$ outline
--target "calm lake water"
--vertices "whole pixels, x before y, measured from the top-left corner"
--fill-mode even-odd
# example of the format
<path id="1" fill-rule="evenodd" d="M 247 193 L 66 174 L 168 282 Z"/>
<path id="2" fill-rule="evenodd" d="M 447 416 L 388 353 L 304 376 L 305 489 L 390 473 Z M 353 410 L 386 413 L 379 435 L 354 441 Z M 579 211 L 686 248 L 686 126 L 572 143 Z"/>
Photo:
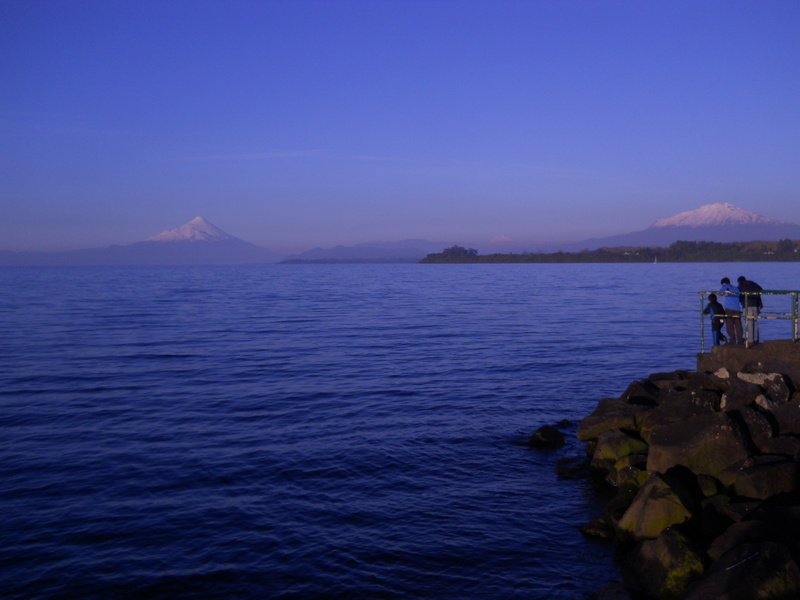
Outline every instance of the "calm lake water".
<path id="1" fill-rule="evenodd" d="M 539 426 L 569 419 L 575 424 L 603 397 L 619 395 L 631 381 L 659 371 L 694 368 L 700 345 L 700 289 L 718 289 L 720 277 L 746 275 L 769 289 L 800 289 L 800 263 L 782 264 L 495 265 L 279 265 L 191 268 L 0 268 L 0 515 L 0 588 L 5 599 L 313 599 L 334 598 L 419 599 L 580 598 L 616 578 L 610 547 L 585 541 L 576 528 L 598 514 L 599 505 L 588 482 L 559 480 L 553 471 L 556 459 L 582 453 L 571 426 L 568 446 L 555 452 L 533 451 L 520 444 Z M 766 322 L 761 337 L 790 337 L 788 322 Z"/>

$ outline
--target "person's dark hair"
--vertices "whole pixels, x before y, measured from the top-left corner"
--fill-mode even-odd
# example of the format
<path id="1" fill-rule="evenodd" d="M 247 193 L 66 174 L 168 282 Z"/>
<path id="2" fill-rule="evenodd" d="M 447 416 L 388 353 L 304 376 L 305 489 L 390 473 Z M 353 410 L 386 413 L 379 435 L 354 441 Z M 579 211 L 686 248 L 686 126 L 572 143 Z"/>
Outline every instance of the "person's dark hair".
<path id="1" fill-rule="evenodd" d="M 721 280 L 721 284 L 730 284 L 730 279 L 726 277 L 725 277 Z"/>
<path id="2" fill-rule="evenodd" d="M 716 295 L 712 293 L 713 294 L 709 294 L 708 299 L 711 302 L 713 302 L 717 300 L 717 296 Z"/>
<path id="3" fill-rule="evenodd" d="M 737 282 L 747 281 L 746 280 L 746 278 L 744 276 L 740 276 L 737 280 Z"/>

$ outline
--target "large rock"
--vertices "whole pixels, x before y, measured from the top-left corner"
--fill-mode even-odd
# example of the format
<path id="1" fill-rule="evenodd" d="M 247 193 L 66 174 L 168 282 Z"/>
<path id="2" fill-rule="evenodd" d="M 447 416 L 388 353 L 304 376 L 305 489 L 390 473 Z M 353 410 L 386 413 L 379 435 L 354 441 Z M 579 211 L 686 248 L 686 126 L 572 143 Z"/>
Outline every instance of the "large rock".
<path id="1" fill-rule="evenodd" d="M 794 458 L 794 460 L 800 460 L 800 438 L 793 436 L 785 435 L 787 436 L 778 436 L 770 438 L 758 447 L 764 454 L 776 454 Z"/>
<path id="2" fill-rule="evenodd" d="M 628 553 L 624 562 L 634 571 L 646 598 L 693 600 L 800 599 L 800 397 L 800 343 L 768 343 L 751 347 L 715 347 L 710 356 L 698 355 L 698 373 L 677 372 L 651 375 L 648 379 L 632 382 L 620 399 L 606 399 L 580 424 L 579 433 L 594 464 L 607 469 L 606 478 L 619 491 L 607 504 L 604 516 L 582 529 L 587 536 L 607 538 L 614 530 L 618 551 Z"/>
<path id="3" fill-rule="evenodd" d="M 800 597 L 800 569 L 793 559 L 790 549 L 782 544 L 767 541 L 758 543 L 737 545 L 719 558 L 702 577 L 689 587 L 681 600 L 792 600 Z"/>
<path id="4" fill-rule="evenodd" d="M 615 531 L 613 521 L 608 515 L 602 515 L 589 523 L 580 527 L 579 530 L 584 536 L 595 539 L 604 540 L 613 540 L 616 534 Z"/>
<path id="5" fill-rule="evenodd" d="M 759 500 L 763 500 L 784 494 L 791 494 L 800 491 L 800 465 L 793 460 L 781 456 L 767 455 L 762 455 L 745 459 L 725 469 L 720 475 L 720 480 L 723 484 L 732 486 L 736 494 L 741 497 Z"/>
<path id="6" fill-rule="evenodd" d="M 739 409 L 729 411 L 728 414 L 742 425 L 748 434 L 749 439 L 756 448 L 763 452 L 763 448 L 767 446 L 772 438 L 777 434 L 777 429 L 771 416 L 766 412 L 762 410 L 746 406 Z"/>
<path id="7" fill-rule="evenodd" d="M 647 454 L 631 454 L 622 457 L 614 463 L 613 467 L 608 473 L 606 477 L 606 481 L 613 486 L 618 487 L 627 486 L 638 490 L 646 481 L 649 477 L 646 468 Z"/>
<path id="8" fill-rule="evenodd" d="M 723 529 L 732 523 L 739 522 L 751 517 L 760 506 L 760 502 L 755 500 L 735 500 L 725 493 L 720 493 L 701 500 L 703 518 L 702 520 L 703 528 L 707 531 L 715 531 L 714 535 L 719 535 Z"/>
<path id="9" fill-rule="evenodd" d="M 554 427 L 545 425 L 536 430 L 530 437 L 528 441 L 528 446 L 539 448 L 556 448 L 564 445 L 565 441 L 564 434 Z"/>
<path id="10" fill-rule="evenodd" d="M 662 600 L 671 600 L 679 598 L 689 585 L 703 573 L 704 567 L 702 559 L 692 548 L 689 539 L 684 535 L 671 528 L 667 528 L 654 540 L 645 540 L 636 547 L 629 557 L 631 566 L 635 569 L 640 587 L 650 597 Z"/>
<path id="11" fill-rule="evenodd" d="M 658 408 L 651 413 L 643 416 L 640 420 L 638 430 L 641 437 L 649 443 L 652 431 L 658 427 L 671 423 L 682 422 L 697 416 L 718 412 L 721 400 L 719 392 L 703 389 L 669 389 L 661 391 Z"/>
<path id="12" fill-rule="evenodd" d="M 762 388 L 765 392 L 756 399 L 756 403 L 764 409 L 771 410 L 790 401 L 792 395 L 792 391 L 786 377 L 779 373 L 766 373 L 762 372 L 754 373 L 747 373 L 741 372 L 736 376 L 743 381 L 756 384 Z"/>
<path id="13" fill-rule="evenodd" d="M 638 404 L 648 406 L 656 406 L 660 389 L 649 380 L 633 381 L 620 397 L 620 400 L 628 404 Z"/>
<path id="14" fill-rule="evenodd" d="M 778 435 L 800 435 L 800 398 L 792 399 L 793 400 L 772 410 L 771 414 L 776 423 L 778 431 Z"/>
<path id="15" fill-rule="evenodd" d="M 652 385 L 660 389 L 668 389 L 677 387 L 681 387 L 685 388 L 689 386 L 689 380 L 693 377 L 694 373 L 681 370 L 663 373 L 654 373 L 647 377 L 647 381 Z"/>
<path id="16" fill-rule="evenodd" d="M 577 436 L 580 441 L 586 441 L 598 439 L 600 435 L 606 431 L 614 429 L 625 429 L 633 431 L 637 431 L 642 418 L 654 409 L 650 407 L 637 404 L 629 404 L 618 399 L 608 398 L 600 401 L 593 413 L 582 420 L 578 427 Z"/>
<path id="17" fill-rule="evenodd" d="M 755 404 L 764 393 L 764 389 L 760 385 L 737 378 L 738 379 L 734 379 L 729 389 L 722 396 L 720 404 L 720 410 L 725 411 L 733 409 L 737 409 Z"/>
<path id="18" fill-rule="evenodd" d="M 638 492 L 618 523 L 618 527 L 623 537 L 639 540 L 656 538 L 667 528 L 690 520 L 699 507 L 691 492 L 680 478 L 673 475 L 654 473 Z"/>
<path id="19" fill-rule="evenodd" d="M 757 360 L 749 361 L 741 367 L 743 372 L 754 373 L 779 373 L 783 375 L 788 385 L 795 390 L 800 389 L 800 360 L 784 360 L 777 358 L 763 358 Z M 794 352 L 800 351 L 800 344 L 795 344 L 791 345 L 795 347 Z"/>
<path id="20" fill-rule="evenodd" d="M 688 389 L 699 390 L 701 389 L 713 391 L 720 393 L 727 391 L 731 384 L 731 373 L 725 369 L 720 369 L 713 373 L 693 372 L 689 374 L 688 384 Z"/>
<path id="21" fill-rule="evenodd" d="M 769 537 L 771 533 L 770 528 L 763 522 L 751 520 L 733 524 L 714 540 L 707 551 L 708 556 L 713 560 L 717 560 L 724 554 L 739 545 L 746 543 L 757 543 L 763 541 Z"/>
<path id="22" fill-rule="evenodd" d="M 593 456 L 593 461 L 602 461 L 606 460 L 610 461 L 612 466 L 616 462 L 621 458 L 627 456 L 646 452 L 648 447 L 646 443 L 636 434 L 622 430 L 616 429 L 602 433 L 598 439 L 598 443 Z"/>
<path id="23" fill-rule="evenodd" d="M 697 474 L 703 474 L 715 477 L 727 467 L 749 456 L 751 451 L 748 435 L 739 424 L 727 414 L 720 413 L 698 416 L 683 422 L 669 424 L 655 429 L 650 436 L 650 445 L 647 467 L 649 472 L 664 472 L 676 465 L 683 465 Z"/>
<path id="24" fill-rule="evenodd" d="M 712 391 L 711 390 L 671 390 L 663 392 L 660 397 L 658 411 L 662 418 L 674 421 L 683 420 L 700 415 L 719 411 L 720 402 L 720 393 Z"/>

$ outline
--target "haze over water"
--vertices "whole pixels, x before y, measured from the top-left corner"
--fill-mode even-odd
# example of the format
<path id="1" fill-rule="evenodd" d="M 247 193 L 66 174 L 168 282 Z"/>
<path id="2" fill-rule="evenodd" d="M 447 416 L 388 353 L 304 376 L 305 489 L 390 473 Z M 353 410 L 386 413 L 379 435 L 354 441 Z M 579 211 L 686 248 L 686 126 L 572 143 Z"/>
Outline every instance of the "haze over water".
<path id="1" fill-rule="evenodd" d="M 0 339 L 0 507 L 6 523 L 0 535 L 0 585 L 6 599 L 190 598 L 194 599 L 423 598 L 427 599 L 580 598 L 615 578 L 610 547 L 585 541 L 576 529 L 600 510 L 589 484 L 555 477 L 555 460 L 583 452 L 569 427 L 567 448 L 543 454 L 520 445 L 539 426 L 569 419 L 575 424 L 603 397 L 619 395 L 630 381 L 658 371 L 694 368 L 699 344 L 699 289 L 717 289 L 720 277 L 746 275 L 768 289 L 800 289 L 800 264 L 540 265 L 270 265 L 249 267 L 0 269 Z M 789 337 L 788 323 L 767 322 L 761 338 Z"/>

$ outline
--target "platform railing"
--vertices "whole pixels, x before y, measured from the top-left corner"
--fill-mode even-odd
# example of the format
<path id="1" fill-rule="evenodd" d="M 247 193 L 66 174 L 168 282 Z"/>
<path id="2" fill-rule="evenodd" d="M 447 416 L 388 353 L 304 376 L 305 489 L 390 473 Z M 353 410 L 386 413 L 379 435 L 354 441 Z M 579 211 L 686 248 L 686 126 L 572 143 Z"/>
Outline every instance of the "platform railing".
<path id="1" fill-rule="evenodd" d="M 794 290 L 763 290 L 757 293 L 762 296 L 788 296 L 790 300 L 790 312 L 781 312 L 762 310 L 756 315 L 747 315 L 747 303 L 752 292 L 745 294 L 745 303 L 742 307 L 741 315 L 743 332 L 745 332 L 745 346 L 749 347 L 753 343 L 746 334 L 748 330 L 748 320 L 791 320 L 791 339 L 796 342 L 800 334 L 799 324 L 800 314 L 798 308 L 800 291 Z M 709 294 L 715 294 L 719 302 L 726 293 L 718 291 L 700 291 L 701 305 L 701 352 L 705 352 L 705 333 L 706 321 L 710 319 L 711 315 L 702 313 L 707 305 L 707 298 Z"/>

